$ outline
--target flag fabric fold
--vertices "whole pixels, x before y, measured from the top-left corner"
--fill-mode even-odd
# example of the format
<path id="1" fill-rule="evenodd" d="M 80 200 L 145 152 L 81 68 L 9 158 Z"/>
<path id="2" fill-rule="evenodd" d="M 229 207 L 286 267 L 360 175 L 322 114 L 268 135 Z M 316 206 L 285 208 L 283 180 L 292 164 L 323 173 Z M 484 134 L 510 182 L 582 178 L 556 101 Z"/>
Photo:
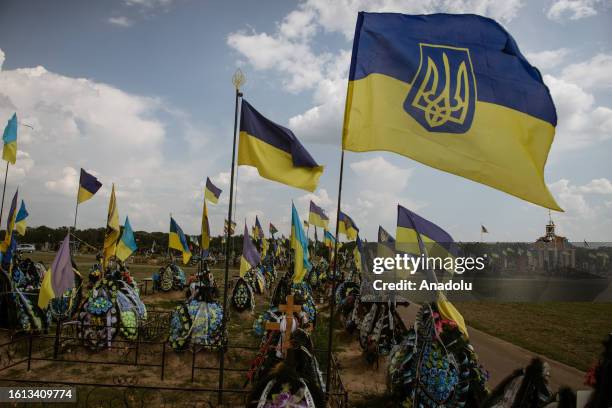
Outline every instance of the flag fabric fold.
<path id="1" fill-rule="evenodd" d="M 176 249 L 182 252 L 182 258 L 183 264 L 187 264 L 191 258 L 192 255 L 188 244 L 187 239 L 183 231 L 173 218 L 171 217 L 170 221 L 169 242 L 168 244 L 169 248 Z"/>
<path id="2" fill-rule="evenodd" d="M 81 168 L 79 183 L 79 187 L 78 191 L 77 202 L 79 204 L 88 200 L 92 198 L 101 187 L 102 183 L 94 176 L 90 174 Z"/>
<path id="3" fill-rule="evenodd" d="M 116 257 L 122 261 L 122 262 L 126 260 L 131 254 L 137 250 L 137 246 L 132 228 L 129 221 L 129 219 L 126 215 L 126 217 L 122 234 L 116 250 Z"/>
<path id="4" fill-rule="evenodd" d="M 292 131 L 267 119 L 252 107 L 247 101 L 243 99 L 241 111 L 240 130 L 240 137 L 238 151 L 238 164 L 256 167 L 261 177 L 306 190 L 311 192 L 315 190 L 323 170 L 323 166 L 318 165 L 297 138 Z"/>
<path id="5" fill-rule="evenodd" d="M 2 156 L 3 160 L 4 160 L 14 165 L 16 163 L 17 153 L 17 133 L 18 123 L 16 113 L 15 112 L 11 118 L 8 121 L 3 133 L 3 141 L 4 143 Z"/>
<path id="6" fill-rule="evenodd" d="M 38 300 L 38 306 L 42 309 L 46 308 L 51 300 L 63 295 L 65 291 L 74 287 L 74 272 L 70 252 L 70 234 L 67 234 L 62 243 L 50 267 L 44 275 L 40 290 Z"/>
<path id="7" fill-rule="evenodd" d="M 205 189 L 205 199 L 209 200 L 212 204 L 217 204 L 220 196 L 222 192 L 222 190 L 215 186 L 210 179 L 210 178 L 207 177 Z"/>
<path id="8" fill-rule="evenodd" d="M 539 71 L 526 60 L 511 35 L 499 24 L 490 18 L 465 14 L 404 15 L 395 13 L 370 13 L 360 12 L 357 21 L 350 68 L 343 129 L 343 149 L 354 152 L 377 151 L 390 151 L 413 159 L 431 167 L 481 183 L 541 206 L 562 211 L 549 191 L 544 180 L 544 170 L 550 148 L 554 138 L 557 118 L 553 101 Z"/>

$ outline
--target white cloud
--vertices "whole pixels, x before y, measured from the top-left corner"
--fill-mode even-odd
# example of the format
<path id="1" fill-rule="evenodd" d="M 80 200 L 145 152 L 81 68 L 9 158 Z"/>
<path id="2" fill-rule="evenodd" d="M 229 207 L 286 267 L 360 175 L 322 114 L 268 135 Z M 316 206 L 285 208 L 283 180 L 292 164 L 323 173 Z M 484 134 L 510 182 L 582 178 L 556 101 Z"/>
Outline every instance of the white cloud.
<path id="1" fill-rule="evenodd" d="M 612 109 L 596 105 L 594 96 L 586 91 L 578 85 L 550 75 L 545 75 L 544 80 L 549 88 L 557 110 L 558 121 L 556 142 L 553 147 L 563 150 L 582 148 L 612 137 Z"/>
<path id="2" fill-rule="evenodd" d="M 312 88 L 323 78 L 322 68 L 327 61 L 331 59 L 331 55 L 327 54 L 316 55 L 308 44 L 288 38 L 282 35 L 278 36 L 271 36 L 265 33 L 252 33 L 241 32 L 229 34 L 228 44 L 245 56 L 254 67 L 259 70 L 272 69 L 284 74 L 283 84 L 289 92 L 297 92 Z"/>
<path id="3" fill-rule="evenodd" d="M 607 89 L 612 88 L 612 55 L 608 54 L 598 54 L 587 61 L 570 65 L 563 69 L 562 74 L 563 79 L 581 86 L 587 89 Z"/>
<path id="4" fill-rule="evenodd" d="M 566 18 L 573 20 L 584 18 L 596 15 L 598 12 L 596 8 L 601 2 L 600 0 L 555 0 L 551 5 L 547 12 L 547 17 L 552 20 L 562 20 Z"/>
<path id="5" fill-rule="evenodd" d="M 187 221 L 188 232 L 198 229 L 201 197 L 184 202 L 175 197 L 191 197 L 193 188 L 201 182 L 201 175 L 207 168 L 191 157 L 201 157 L 204 149 L 211 153 L 209 148 L 193 147 L 188 155 L 181 156 L 181 166 L 172 165 L 174 160 L 168 152 L 166 127 L 172 125 L 174 138 L 192 132 L 202 138 L 208 137 L 190 124 L 187 116 L 183 114 L 178 117 L 158 99 L 130 94 L 110 85 L 83 78 L 72 78 L 51 72 L 40 66 L 33 68 L 24 68 L 0 71 L 0 118 L 7 118 L 16 111 L 20 121 L 34 127 L 19 126 L 17 164 L 10 168 L 7 191 L 20 185 L 20 194 L 26 201 L 31 214 L 31 225 L 45 224 L 54 226 L 71 224 L 78 179 L 78 169 L 82 167 L 94 171 L 104 185 L 103 189 L 79 211 L 79 227 L 101 226 L 105 217 L 108 193 L 112 182 L 116 184 L 121 218 L 129 211 L 135 229 L 166 230 L 168 211 L 174 211 Z"/>
<path id="6" fill-rule="evenodd" d="M 171 5 L 176 0 L 124 0 L 124 3 L 128 6 L 133 6 L 149 8 L 163 7 L 167 7 Z"/>
<path id="7" fill-rule="evenodd" d="M 612 194 L 612 185 L 608 179 L 603 178 L 601 179 L 594 179 L 583 185 L 575 185 L 566 179 L 561 179 L 549 185 L 550 191 L 557 197 L 558 202 L 565 212 L 555 214 L 555 220 L 561 227 L 561 231 L 566 235 L 580 240 L 580 237 L 597 236 L 605 237 L 609 235 L 606 232 L 612 224 L 612 214 L 610 213 L 608 203 L 590 193 L 601 194 Z M 589 236 L 585 236 L 585 231 L 588 231 Z M 587 198 L 586 194 L 591 194 Z"/>
<path id="8" fill-rule="evenodd" d="M 109 24 L 116 25 L 122 27 L 128 27 L 132 25 L 133 21 L 127 17 L 125 16 L 119 16 L 117 17 L 111 17 L 107 20 Z"/>
<path id="9" fill-rule="evenodd" d="M 339 0 L 335 1 L 319 0 L 309 0 L 302 3 L 301 9 L 303 13 L 311 12 L 315 13 L 317 22 L 325 31 L 342 33 L 348 39 L 352 39 L 354 32 L 356 19 L 358 11 L 395 12 L 413 14 L 424 14 L 437 12 L 460 13 L 474 13 L 489 16 L 497 20 L 506 21 L 512 20 L 522 6 L 522 0 L 497 1 L 493 0 L 435 0 L 431 1 L 411 0 Z"/>
<path id="10" fill-rule="evenodd" d="M 584 193 L 605 194 L 612 194 L 612 183 L 609 179 L 605 178 L 600 178 L 598 179 L 594 179 L 585 185 L 578 188 L 579 191 Z"/>
<path id="11" fill-rule="evenodd" d="M 0 48 L 0 71 L 2 68 L 3 64 L 5 60 L 5 54 Z"/>
<path id="12" fill-rule="evenodd" d="M 529 62 L 533 65 L 539 69 L 544 71 L 552 69 L 558 67 L 565 59 L 569 54 L 570 50 L 566 48 L 560 48 L 555 50 L 548 50 L 537 52 L 527 53 L 526 56 Z"/>
<path id="13" fill-rule="evenodd" d="M 62 174 L 61 178 L 45 181 L 45 187 L 49 190 L 62 193 L 69 196 L 74 195 L 77 190 L 78 186 L 79 174 L 75 168 L 71 167 L 64 167 L 62 170 Z"/>
<path id="14" fill-rule="evenodd" d="M 356 174 L 360 182 L 365 188 L 374 189 L 382 188 L 386 190 L 391 190 L 400 191 L 405 188 L 412 173 L 412 169 L 401 168 L 389 162 L 381 156 L 350 163 L 350 167 Z"/>
<path id="15" fill-rule="evenodd" d="M 357 198 L 354 202 L 348 201 L 343 202 L 343 210 L 349 213 L 358 224 L 360 219 L 364 221 L 375 220 L 375 223 L 367 222 L 365 231 L 367 236 L 375 236 L 378 224 L 389 227 L 395 225 L 396 211 L 381 211 L 382 208 L 392 208 L 397 204 L 401 204 L 416 211 L 424 207 L 426 203 L 414 199 L 405 195 L 405 189 L 413 172 L 412 168 L 404 168 L 394 165 L 381 156 L 375 157 L 354 162 L 348 165 L 355 175 L 354 179 L 359 181 Z"/>

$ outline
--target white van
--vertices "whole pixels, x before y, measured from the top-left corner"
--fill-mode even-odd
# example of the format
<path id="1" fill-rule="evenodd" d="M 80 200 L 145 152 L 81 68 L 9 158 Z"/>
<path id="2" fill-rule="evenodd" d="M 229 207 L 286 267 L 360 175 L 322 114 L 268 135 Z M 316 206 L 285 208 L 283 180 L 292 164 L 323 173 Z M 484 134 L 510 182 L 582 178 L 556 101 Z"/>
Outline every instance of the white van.
<path id="1" fill-rule="evenodd" d="M 17 247 L 17 251 L 24 253 L 31 253 L 35 251 L 35 245 L 33 244 L 19 244 Z"/>

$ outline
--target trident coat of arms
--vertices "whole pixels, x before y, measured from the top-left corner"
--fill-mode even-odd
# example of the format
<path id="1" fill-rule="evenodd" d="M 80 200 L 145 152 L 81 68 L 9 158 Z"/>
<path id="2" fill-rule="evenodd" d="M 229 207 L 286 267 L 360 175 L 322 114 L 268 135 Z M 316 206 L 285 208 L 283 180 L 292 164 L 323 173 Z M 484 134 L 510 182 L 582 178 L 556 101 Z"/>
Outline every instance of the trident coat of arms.
<path id="1" fill-rule="evenodd" d="M 470 129 L 474 114 L 476 98 L 476 83 L 468 48 L 461 48 L 437 45 L 420 44 L 420 65 L 412 83 L 411 89 L 404 103 L 404 109 L 409 114 L 427 130 L 431 132 L 464 133 Z"/>

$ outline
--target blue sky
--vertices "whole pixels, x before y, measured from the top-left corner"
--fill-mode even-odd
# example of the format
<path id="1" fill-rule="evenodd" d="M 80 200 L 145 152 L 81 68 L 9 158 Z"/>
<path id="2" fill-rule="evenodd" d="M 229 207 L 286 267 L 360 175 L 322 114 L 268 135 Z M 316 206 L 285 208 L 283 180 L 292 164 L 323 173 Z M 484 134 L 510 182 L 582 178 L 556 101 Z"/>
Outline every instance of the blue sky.
<path id="1" fill-rule="evenodd" d="M 271 221 L 286 232 L 290 218 L 290 203 L 293 199 L 304 216 L 310 198 L 334 215 L 337 193 L 340 132 L 354 22 L 358 10 L 416 13 L 445 12 L 474 12 L 494 17 L 510 31 L 532 64 L 540 68 L 555 100 L 560 121 L 545 174 L 547 183 L 566 213 L 553 216 L 561 233 L 573 240 L 612 240 L 612 46 L 612 8 L 609 0 L 485 1 L 321 1 L 251 1 L 125 0 L 99 2 L 67 1 L 2 1 L 0 7 L 0 120 L 17 111 L 21 121 L 33 125 L 35 130 L 20 127 L 18 164 L 9 171 L 8 195 L 18 187 L 30 210 L 30 225 L 71 225 L 79 166 L 96 173 L 105 185 L 100 194 L 79 209 L 79 227 L 103 226 L 111 182 L 117 183 L 120 217 L 128 215 L 135 230 L 167 230 L 170 212 L 188 233 L 198 234 L 203 184 L 208 175 L 225 190 L 220 204 L 210 209 L 213 234 L 220 231 L 226 209 L 233 109 L 232 73 L 238 66 L 246 73 L 245 97 L 266 116 L 293 129 L 318 162 L 327 166 L 318 191 L 312 195 L 259 178 L 253 169 L 239 168 L 237 220 L 252 223 L 256 214 L 265 222 Z M 374 239 L 378 224 L 393 232 L 397 203 L 401 203 L 446 228 L 457 240 L 479 240 L 480 223 L 489 229 L 488 241 L 533 240 L 542 234 L 548 211 L 484 186 L 427 167 L 397 155 L 375 152 L 347 155 L 343 209 L 353 217 L 367 239 Z"/>

